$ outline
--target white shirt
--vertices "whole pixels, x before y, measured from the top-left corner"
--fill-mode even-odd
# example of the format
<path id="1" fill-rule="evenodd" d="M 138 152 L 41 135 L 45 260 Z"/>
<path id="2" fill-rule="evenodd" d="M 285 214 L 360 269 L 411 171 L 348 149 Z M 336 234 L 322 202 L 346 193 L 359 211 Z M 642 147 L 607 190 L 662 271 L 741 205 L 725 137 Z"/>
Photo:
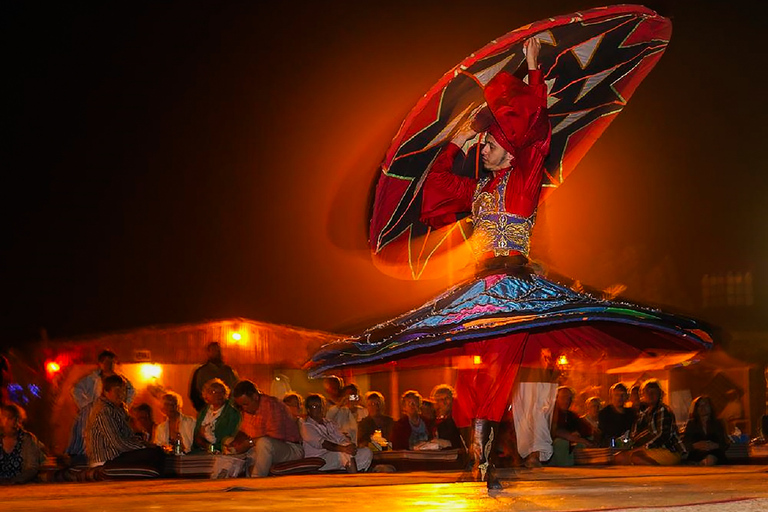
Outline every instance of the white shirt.
<path id="1" fill-rule="evenodd" d="M 181 434 L 185 453 L 189 452 L 192 448 L 194 435 L 194 430 L 196 423 L 195 418 L 182 414 L 180 416 L 180 421 L 179 430 Z M 173 443 L 169 438 L 169 420 L 167 419 L 155 428 L 155 433 L 152 442 L 160 446 Z"/>
<path id="2" fill-rule="evenodd" d="M 305 457 L 321 457 L 329 451 L 322 446 L 324 441 L 329 441 L 336 444 L 349 446 L 350 442 L 339 429 L 334 422 L 325 419 L 322 424 L 310 418 L 300 420 L 300 429 L 303 442 Z"/>

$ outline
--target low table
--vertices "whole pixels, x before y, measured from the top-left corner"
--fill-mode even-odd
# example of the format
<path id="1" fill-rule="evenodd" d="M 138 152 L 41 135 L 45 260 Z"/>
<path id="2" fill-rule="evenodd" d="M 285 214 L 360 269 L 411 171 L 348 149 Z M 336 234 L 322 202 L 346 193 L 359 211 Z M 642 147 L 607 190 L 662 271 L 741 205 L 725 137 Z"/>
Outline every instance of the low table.
<path id="1" fill-rule="evenodd" d="M 455 470 L 464 468 L 466 460 L 466 454 L 464 450 L 452 449 L 429 451 L 425 450 L 398 450 L 374 451 L 373 465 L 380 464 L 388 464 L 393 466 L 399 471 L 447 470 Z"/>

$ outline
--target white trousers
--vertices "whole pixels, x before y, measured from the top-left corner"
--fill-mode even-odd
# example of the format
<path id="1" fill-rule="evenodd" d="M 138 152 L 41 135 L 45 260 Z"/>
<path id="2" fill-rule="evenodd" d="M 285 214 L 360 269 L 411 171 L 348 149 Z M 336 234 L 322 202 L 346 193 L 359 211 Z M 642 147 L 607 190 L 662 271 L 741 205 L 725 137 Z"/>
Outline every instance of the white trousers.
<path id="1" fill-rule="evenodd" d="M 327 471 L 344 469 L 349 463 L 353 456 L 346 453 L 329 451 L 321 456 L 326 461 L 325 465 L 320 468 L 320 471 Z M 354 458 L 358 471 L 364 471 L 368 469 L 372 462 L 373 456 L 371 449 L 364 447 L 359 447 Z"/>
<path id="2" fill-rule="evenodd" d="M 551 424 L 557 390 L 557 383 L 539 382 L 518 382 L 513 395 L 513 407 L 512 411 L 514 419 L 518 451 L 521 457 L 526 458 L 530 453 L 538 451 L 540 461 L 546 461 L 550 459 L 553 453 L 551 433 Z"/>

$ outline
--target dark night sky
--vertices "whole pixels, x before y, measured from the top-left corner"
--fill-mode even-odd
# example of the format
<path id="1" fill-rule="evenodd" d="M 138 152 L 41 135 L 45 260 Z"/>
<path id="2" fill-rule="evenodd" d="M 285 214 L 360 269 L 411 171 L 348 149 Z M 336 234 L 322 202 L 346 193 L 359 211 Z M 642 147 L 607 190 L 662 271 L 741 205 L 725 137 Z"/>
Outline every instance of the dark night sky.
<path id="1" fill-rule="evenodd" d="M 236 316 L 326 330 L 350 329 L 417 305 L 448 285 L 448 281 L 408 282 L 387 277 L 373 268 L 365 241 L 367 197 L 380 159 L 405 114 L 444 72 L 490 40 L 528 22 L 600 4 L 588 1 L 484 2 L 473 8 L 436 1 L 320 2 L 299 10 L 293 2 L 42 3 L 11 0 L 2 3 L 5 145 L 3 153 L 2 325 L 0 343 L 11 344 L 35 338 L 41 326 L 54 337 L 142 326 Z M 749 266 L 766 259 L 765 222 L 768 218 L 767 181 L 763 152 L 767 138 L 763 28 L 767 7 L 746 7 L 744 2 L 671 2 L 674 29 L 671 46 L 622 113 L 547 205 L 534 242 L 547 248 L 540 258 L 565 274 L 602 286 L 621 280 L 595 263 L 627 246 L 641 247 L 650 260 L 669 255 L 681 273 L 682 282 L 693 290 L 702 273 Z"/>

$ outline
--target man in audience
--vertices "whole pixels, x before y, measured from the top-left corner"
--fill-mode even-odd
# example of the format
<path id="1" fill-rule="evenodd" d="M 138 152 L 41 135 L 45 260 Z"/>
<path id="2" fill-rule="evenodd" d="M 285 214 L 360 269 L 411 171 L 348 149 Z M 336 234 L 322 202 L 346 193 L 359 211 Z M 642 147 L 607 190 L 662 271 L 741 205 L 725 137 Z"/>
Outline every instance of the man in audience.
<path id="1" fill-rule="evenodd" d="M 614 460 L 618 463 L 644 465 L 661 465 L 665 466 L 679 464 L 686 453 L 686 449 L 679 435 L 674 414 L 670 408 L 662 402 L 663 393 L 658 381 L 654 379 L 648 381 L 643 385 L 642 392 L 647 407 L 639 415 L 632 431 L 632 439 L 638 448 L 625 453 L 618 454 Z"/>
<path id="2" fill-rule="evenodd" d="M 305 406 L 307 413 L 307 418 L 301 421 L 301 433 L 303 441 L 304 452 L 307 457 L 322 457 L 326 462 L 319 470 L 326 471 L 344 469 L 349 473 L 355 473 L 366 470 L 370 466 L 373 456 L 371 450 L 365 446 L 359 448 L 342 433 L 334 422 L 324 418 L 325 398 L 318 394 L 311 394 L 306 398 Z"/>
<path id="3" fill-rule="evenodd" d="M 367 410 L 359 406 L 360 402 L 359 389 L 356 384 L 348 384 L 342 388 L 342 395 L 340 401 L 335 405 L 328 408 L 326 418 L 334 422 L 347 437 L 350 442 L 357 442 L 358 423 L 367 415 Z"/>
<path id="4" fill-rule="evenodd" d="M 233 394 L 236 405 L 244 413 L 239 432 L 232 444 L 233 449 L 238 453 L 247 453 L 249 463 L 252 467 L 251 477 L 267 477 L 273 464 L 302 459 L 304 455 L 298 425 L 286 405 L 274 397 L 261 393 L 251 381 L 243 380 L 235 386 Z"/>
<path id="5" fill-rule="evenodd" d="M 216 378 L 221 379 L 230 390 L 234 388 L 239 379 L 235 371 L 228 365 L 224 363 L 220 344 L 217 342 L 210 342 L 206 349 L 207 361 L 195 370 L 192 376 L 190 387 L 190 397 L 192 404 L 196 411 L 200 412 L 206 405 L 202 392 L 204 384 Z"/>
<path id="6" fill-rule="evenodd" d="M 459 431 L 452 416 L 452 409 L 455 392 L 453 388 L 446 384 L 442 384 L 435 387 L 432 392 L 431 397 L 435 405 L 435 410 L 436 414 L 435 421 L 432 431 L 432 437 L 438 439 L 444 440 L 450 443 L 444 447 L 447 448 L 460 449 L 465 447 Z"/>
<path id="7" fill-rule="evenodd" d="M 616 446 L 622 444 L 620 440 L 618 443 L 615 441 L 624 437 L 628 438 L 635 421 L 636 417 L 634 408 L 625 406 L 628 398 L 628 392 L 626 386 L 621 383 L 615 383 L 610 390 L 610 403 L 601 409 L 598 415 L 598 427 L 602 434 L 602 445 L 607 447 L 612 445 Z"/>
<path id="8" fill-rule="evenodd" d="M 116 374 L 117 357 L 115 353 L 109 350 L 103 350 L 98 357 L 98 368 L 79 380 L 71 390 L 71 395 L 78 409 L 77 415 L 71 433 L 69 445 L 66 451 L 75 463 L 84 462 L 86 450 L 84 440 L 84 431 L 94 403 L 102 394 L 102 382 L 105 378 Z M 133 400 L 135 391 L 130 381 L 122 376 L 126 390 L 125 403 L 130 404 Z"/>
<path id="9" fill-rule="evenodd" d="M 562 385 L 557 391 L 552 423 L 553 454 L 548 464 L 552 466 L 574 466 L 573 450 L 577 445 L 591 447 L 595 445 L 585 437 L 586 433 L 578 416 L 574 411 L 570 410 L 574 396 L 573 389 Z"/>
<path id="10" fill-rule="evenodd" d="M 94 402 L 85 432 L 85 447 L 91 466 L 118 467 L 129 465 L 149 465 L 161 471 L 164 454 L 161 448 L 149 444 L 138 439 L 131 428 L 125 405 L 127 386 L 123 377 L 115 374 L 104 378 L 102 395 Z"/>

